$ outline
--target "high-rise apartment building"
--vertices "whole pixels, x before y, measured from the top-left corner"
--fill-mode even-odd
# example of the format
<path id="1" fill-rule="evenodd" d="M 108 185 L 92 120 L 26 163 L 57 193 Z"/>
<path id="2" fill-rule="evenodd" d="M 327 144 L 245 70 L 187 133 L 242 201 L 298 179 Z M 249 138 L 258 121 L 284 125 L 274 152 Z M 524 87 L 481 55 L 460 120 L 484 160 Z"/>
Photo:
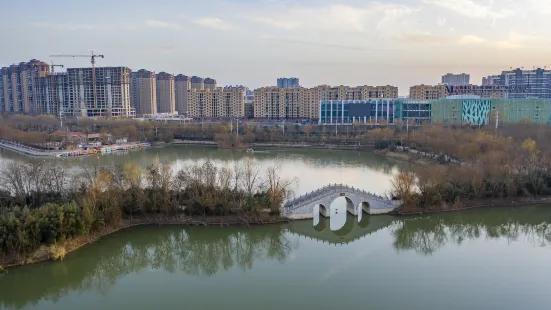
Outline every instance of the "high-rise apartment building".
<path id="1" fill-rule="evenodd" d="M 217 85 L 215 80 L 211 78 L 208 78 L 204 79 L 204 88 L 207 89 L 215 89 Z"/>
<path id="2" fill-rule="evenodd" d="M 47 88 L 53 81 L 53 77 L 49 75 L 49 65 L 43 62 L 33 59 L 28 62 L 24 62 L 0 69 L 1 73 L 0 85 L 2 97 L 0 104 L 4 112 L 37 114 L 46 113 L 55 113 L 57 108 L 54 104 L 52 94 Z"/>
<path id="3" fill-rule="evenodd" d="M 551 70 L 539 68 L 531 70 L 526 70 L 518 68 L 510 71 L 503 71 L 496 84 L 505 86 L 507 90 L 506 97 L 514 99 L 533 98 L 551 98 Z"/>
<path id="4" fill-rule="evenodd" d="M 332 87 L 328 85 L 322 85 L 312 88 L 289 88 L 267 87 L 256 89 L 254 93 L 254 118 L 281 119 L 295 119 L 302 118 L 317 119 L 319 115 L 320 102 L 324 100 L 364 100 L 380 98 L 398 98 L 398 88 L 393 86 L 362 86 L 354 87 L 342 86 Z"/>
<path id="5" fill-rule="evenodd" d="M 299 79 L 295 77 L 291 77 L 293 78 L 278 78 L 277 81 L 277 87 L 280 88 L 298 88 L 300 87 L 299 83 Z"/>
<path id="6" fill-rule="evenodd" d="M 191 77 L 191 89 L 195 89 L 202 90 L 204 89 L 204 79 L 200 77 L 196 76 L 192 76 L 194 77 Z"/>
<path id="7" fill-rule="evenodd" d="M 188 116 L 194 118 L 232 118 L 236 117 L 241 118 L 245 117 L 244 103 L 246 90 L 244 87 L 233 87 L 218 87 L 214 89 L 209 88 L 201 89 L 197 89 L 193 88 L 189 90 L 188 97 Z"/>
<path id="8" fill-rule="evenodd" d="M 157 88 L 156 92 L 157 98 L 157 111 L 160 113 L 175 113 L 175 98 L 174 75 L 164 72 L 159 72 L 156 77 L 156 84 Z"/>
<path id="9" fill-rule="evenodd" d="M 156 114 L 157 112 L 156 78 L 156 73 L 142 69 L 131 73 L 131 105 L 136 109 L 136 113 L 141 115 L 148 114 Z"/>
<path id="10" fill-rule="evenodd" d="M 500 77 L 500 75 L 489 75 L 491 76 L 483 77 L 482 80 L 482 86 L 499 85 Z"/>
<path id="11" fill-rule="evenodd" d="M 457 74 L 447 73 L 446 75 L 442 76 L 442 84 L 446 84 L 452 86 L 470 85 L 470 75 L 465 73 Z"/>
<path id="12" fill-rule="evenodd" d="M 68 108 L 64 113 L 86 117 L 108 116 L 119 117 L 133 117 L 135 114 L 135 109 L 131 107 L 130 98 L 130 78 L 131 70 L 126 67 L 95 67 L 95 81 L 96 87 L 94 88 L 92 68 L 68 68 L 66 76 L 60 75 L 58 81 L 65 84 L 58 88 L 67 93 L 60 96 L 68 99 L 70 101 L 62 103 Z"/>
<path id="13" fill-rule="evenodd" d="M 176 109 L 180 115 L 188 115 L 188 94 L 191 87 L 191 79 L 185 75 L 180 74 L 175 76 L 174 80 L 175 88 L 175 101 Z"/>
<path id="14" fill-rule="evenodd" d="M 250 119 L 254 118 L 254 93 L 251 94 L 249 90 L 247 90 L 245 96 L 244 102 L 245 114 L 245 118 Z"/>
<path id="15" fill-rule="evenodd" d="M 0 113 L 4 112 L 5 111 L 5 107 L 4 90 L 2 72 L 1 68 L 0 70 Z"/>

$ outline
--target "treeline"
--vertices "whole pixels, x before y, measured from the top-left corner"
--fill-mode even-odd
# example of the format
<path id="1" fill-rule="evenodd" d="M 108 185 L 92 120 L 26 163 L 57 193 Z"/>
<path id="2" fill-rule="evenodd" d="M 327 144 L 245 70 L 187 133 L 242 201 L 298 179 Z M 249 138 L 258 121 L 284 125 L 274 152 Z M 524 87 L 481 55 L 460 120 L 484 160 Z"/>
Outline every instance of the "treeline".
<path id="1" fill-rule="evenodd" d="M 30 142 L 25 133 L 37 133 L 47 136 L 58 130 L 75 132 L 111 134 L 115 138 L 127 138 L 131 141 L 170 142 L 175 139 L 216 141 L 221 147 L 231 147 L 258 142 L 294 142 L 327 143 L 338 144 L 343 142 L 348 143 L 372 143 L 375 137 L 368 133 L 379 126 L 374 124 L 356 124 L 349 126 L 338 126 L 337 131 L 335 126 L 322 126 L 314 123 L 306 125 L 300 125 L 296 123 L 275 124 L 259 123 L 252 121 L 241 121 L 239 125 L 239 136 L 235 120 L 231 126 L 229 121 L 208 121 L 188 123 L 171 123 L 133 120 L 133 119 L 76 118 L 68 117 L 64 120 L 63 128 L 59 128 L 59 122 L 52 116 L 2 115 L 2 123 L 9 128 L 17 130 L 18 134 L 6 134 L 4 138 L 25 144 Z M 0 130 L 0 140 L 2 135 Z"/>
<path id="2" fill-rule="evenodd" d="M 465 202 L 506 199 L 527 198 L 551 195 L 551 149 L 545 140 L 548 134 L 544 133 L 541 126 L 525 124 L 516 125 L 517 130 L 514 138 L 498 132 L 493 132 L 486 129 L 460 128 L 447 128 L 441 125 L 425 126 L 416 130 L 415 135 L 411 134 L 407 137 L 403 137 L 404 144 L 415 149 L 436 154 L 444 154 L 460 160 L 461 164 L 445 165 L 430 165 L 426 167 L 413 167 L 396 175 L 393 188 L 394 195 L 404 198 L 404 209 L 414 210 L 421 208 L 438 209 L 454 207 L 461 208 Z"/>
<path id="3" fill-rule="evenodd" d="M 186 167 L 175 173 L 170 165 L 157 162 L 143 170 L 132 163 L 110 168 L 104 168 L 86 172 L 78 178 L 69 176 L 61 167 L 44 165 L 40 163 L 10 163 L 0 171 L 0 179 L 2 190 L 0 197 L 0 257 L 0 261 L 12 260 L 21 261 L 27 258 L 43 245 L 50 246 L 51 255 L 62 257 L 64 241 L 98 232 L 108 227 L 118 227 L 136 218 L 146 218 L 153 222 L 160 222 L 179 219 L 182 214 L 205 220 L 210 216 L 216 216 L 223 219 L 231 216 L 235 221 L 245 224 L 263 219 L 262 215 L 269 211 L 273 215 L 279 215 L 281 203 L 289 193 L 294 180 L 287 180 L 280 178 L 277 165 L 261 171 L 253 160 L 248 160 L 231 168 L 215 166 L 212 162 Z"/>

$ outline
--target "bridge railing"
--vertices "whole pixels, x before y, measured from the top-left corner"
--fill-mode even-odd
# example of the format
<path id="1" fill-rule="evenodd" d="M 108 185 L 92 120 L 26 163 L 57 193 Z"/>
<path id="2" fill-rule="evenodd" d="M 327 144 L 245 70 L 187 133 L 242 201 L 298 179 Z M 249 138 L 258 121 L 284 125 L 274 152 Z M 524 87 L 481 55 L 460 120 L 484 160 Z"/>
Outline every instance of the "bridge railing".
<path id="1" fill-rule="evenodd" d="M 322 198 L 328 195 L 338 192 L 348 191 L 357 192 L 370 196 L 374 199 L 380 202 L 387 203 L 391 200 L 381 196 L 359 189 L 345 185 L 341 184 L 330 184 L 319 189 L 309 192 L 298 197 L 294 199 L 288 201 L 284 204 L 284 208 L 288 210 L 294 207 L 295 206 L 299 207 L 308 202 L 312 200 L 317 200 Z"/>

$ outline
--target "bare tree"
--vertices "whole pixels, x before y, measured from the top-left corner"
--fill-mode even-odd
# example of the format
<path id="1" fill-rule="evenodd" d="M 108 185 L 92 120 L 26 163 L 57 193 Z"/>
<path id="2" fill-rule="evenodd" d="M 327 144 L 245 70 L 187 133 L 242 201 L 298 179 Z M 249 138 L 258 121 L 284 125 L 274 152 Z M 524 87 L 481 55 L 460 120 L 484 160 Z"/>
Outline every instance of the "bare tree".
<path id="1" fill-rule="evenodd" d="M 258 190 L 261 183 L 260 169 L 257 163 L 251 158 L 248 156 L 244 163 L 243 170 L 241 181 L 242 186 L 248 196 L 252 197 L 257 190 Z"/>

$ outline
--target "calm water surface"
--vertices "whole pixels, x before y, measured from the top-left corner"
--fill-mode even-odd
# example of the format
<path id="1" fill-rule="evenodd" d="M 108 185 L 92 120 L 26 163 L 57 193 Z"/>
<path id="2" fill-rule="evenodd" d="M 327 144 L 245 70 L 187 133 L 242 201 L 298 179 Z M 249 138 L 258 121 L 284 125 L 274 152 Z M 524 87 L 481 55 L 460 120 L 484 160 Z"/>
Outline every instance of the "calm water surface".
<path id="1" fill-rule="evenodd" d="M 420 217 L 397 218 L 385 216 L 369 217 L 367 221 L 359 224 L 349 217 L 348 229 L 333 233 L 323 221 L 315 229 L 310 221 L 295 222 L 290 224 L 250 228 L 139 227 L 116 233 L 70 255 L 60 262 L 39 264 L 11 270 L 0 278 L 0 308 L 5 309 L 226 309 L 338 309 L 345 308 L 369 309 L 549 309 L 551 304 L 551 206 L 473 211 Z"/>
<path id="2" fill-rule="evenodd" d="M 32 265 L 10 270 L 8 274 L 0 275 L 0 309 L 130 309 L 287 309 L 436 309 L 551 309 L 551 206 L 469 211 L 418 217 L 364 216 L 361 223 L 349 216 L 343 228 L 331 232 L 329 222 L 323 218 L 315 228 L 312 221 L 300 221 L 289 224 L 249 228 L 140 227 L 119 232 L 69 255 L 62 261 Z M 344 183 L 380 193 L 388 191 L 390 176 L 397 163 L 365 153 L 320 151 L 270 150 L 256 153 L 253 158 L 264 168 L 279 161 L 284 176 L 299 176 L 298 194 L 329 183 Z M 212 148 L 172 147 L 130 154 L 126 156 L 105 156 L 62 162 L 69 169 L 121 163 L 131 160 L 147 166 L 156 158 L 173 164 L 177 168 L 192 162 L 210 159 L 221 165 L 230 165 L 245 158 L 242 152 L 223 151 Z M 3 150 L 0 154 L 0 161 L 29 160 Z"/>
<path id="3" fill-rule="evenodd" d="M 258 164 L 261 170 L 277 164 L 281 167 L 280 173 L 283 177 L 290 178 L 298 177 L 298 181 L 294 188 L 297 195 L 316 189 L 331 183 L 341 183 L 367 190 L 381 195 L 389 191 L 392 172 L 400 162 L 370 153 L 349 151 L 315 150 L 287 149 L 269 149 L 265 150 L 256 150 L 252 157 Z M 161 148 L 151 148 L 122 155 L 101 155 L 84 158 L 64 159 L 56 159 L 52 158 L 44 159 L 32 158 L 8 151 L 0 149 L 0 164 L 16 160 L 27 160 L 54 161 L 60 163 L 75 172 L 88 168 L 121 164 L 131 161 L 142 167 L 146 167 L 158 159 L 163 162 L 172 164 L 175 170 L 180 169 L 188 165 L 205 162 L 209 160 L 220 166 L 233 167 L 235 163 L 244 161 L 251 156 L 245 154 L 244 150 L 224 150 L 213 147 L 189 146 L 170 146 Z"/>

